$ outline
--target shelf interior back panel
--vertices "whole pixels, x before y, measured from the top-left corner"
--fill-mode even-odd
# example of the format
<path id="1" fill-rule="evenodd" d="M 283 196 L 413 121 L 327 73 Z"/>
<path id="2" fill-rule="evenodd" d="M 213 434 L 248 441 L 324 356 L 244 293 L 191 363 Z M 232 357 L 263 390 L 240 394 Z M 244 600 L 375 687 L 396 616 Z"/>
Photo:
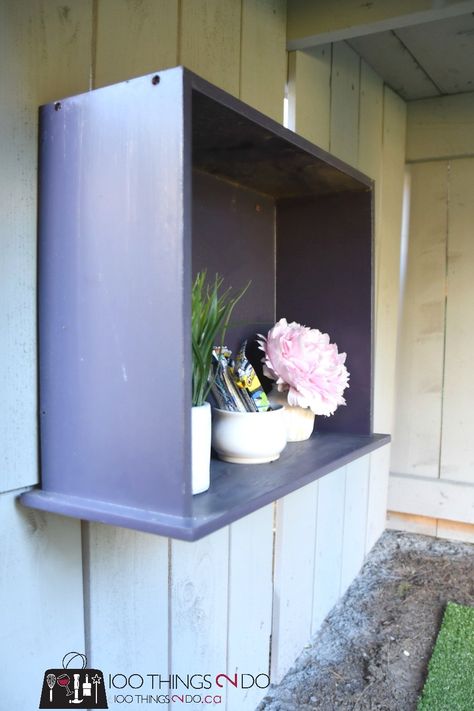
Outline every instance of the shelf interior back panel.
<path id="1" fill-rule="evenodd" d="M 359 193 L 341 193 L 303 200 L 283 200 L 278 203 L 276 268 L 277 296 L 277 319 L 282 317 L 316 328 L 330 335 L 331 342 L 337 343 L 340 352 L 347 352 L 346 364 L 350 374 L 350 387 L 344 392 L 348 407 L 341 406 L 332 417 L 318 417 L 318 431 L 370 434 L 372 430 L 372 218 L 371 192 Z"/>
<path id="2" fill-rule="evenodd" d="M 257 332 L 266 332 L 274 321 L 275 311 L 275 203 L 272 198 L 198 171 L 193 171 L 193 214 L 192 247 L 193 274 L 205 269 L 210 280 L 217 274 L 224 276 L 223 291 L 229 287 L 236 294 L 250 283 L 246 293 L 235 307 L 226 339 L 226 344 L 235 353 L 244 339 L 254 339 Z"/>

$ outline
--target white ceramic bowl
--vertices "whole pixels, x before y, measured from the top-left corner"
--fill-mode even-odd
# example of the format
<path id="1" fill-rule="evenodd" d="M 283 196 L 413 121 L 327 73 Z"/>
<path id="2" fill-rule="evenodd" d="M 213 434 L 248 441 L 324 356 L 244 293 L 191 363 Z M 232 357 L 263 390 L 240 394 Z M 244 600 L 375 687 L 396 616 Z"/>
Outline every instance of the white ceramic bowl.
<path id="1" fill-rule="evenodd" d="M 278 459 L 287 442 L 285 412 L 283 406 L 267 412 L 232 412 L 213 408 L 212 439 L 212 446 L 220 458 L 225 461 L 242 464 L 254 464 L 268 462 Z"/>

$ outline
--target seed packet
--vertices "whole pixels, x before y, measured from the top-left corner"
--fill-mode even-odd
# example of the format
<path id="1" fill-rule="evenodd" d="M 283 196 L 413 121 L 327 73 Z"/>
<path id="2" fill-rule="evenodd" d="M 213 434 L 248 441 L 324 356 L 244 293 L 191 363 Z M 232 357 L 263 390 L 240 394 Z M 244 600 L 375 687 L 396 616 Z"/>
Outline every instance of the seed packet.
<path id="1" fill-rule="evenodd" d="M 247 359 L 246 354 L 247 341 L 244 341 L 239 350 L 233 363 L 233 372 L 234 380 L 240 391 L 249 397 L 253 404 L 256 411 L 269 411 L 270 405 L 267 396 L 262 387 L 258 377 L 252 365 Z"/>

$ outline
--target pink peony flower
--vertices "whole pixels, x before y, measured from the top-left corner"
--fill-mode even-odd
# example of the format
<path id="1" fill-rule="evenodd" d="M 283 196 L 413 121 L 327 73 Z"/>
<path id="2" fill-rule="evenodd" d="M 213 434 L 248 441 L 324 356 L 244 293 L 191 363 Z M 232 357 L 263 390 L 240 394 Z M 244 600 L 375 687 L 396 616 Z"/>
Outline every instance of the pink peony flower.
<path id="1" fill-rule="evenodd" d="M 311 329 L 295 322 L 289 323 L 283 318 L 269 331 L 266 338 L 262 336 L 259 345 L 264 354 L 262 359 L 264 375 L 276 381 L 279 392 L 287 392 L 288 405 L 309 408 L 316 414 L 328 416 L 334 413 L 338 406 L 346 403 L 342 393 L 348 385 L 349 374 L 345 366 L 346 353 L 338 353 L 337 345 L 330 343 L 329 336 L 316 329 Z"/>

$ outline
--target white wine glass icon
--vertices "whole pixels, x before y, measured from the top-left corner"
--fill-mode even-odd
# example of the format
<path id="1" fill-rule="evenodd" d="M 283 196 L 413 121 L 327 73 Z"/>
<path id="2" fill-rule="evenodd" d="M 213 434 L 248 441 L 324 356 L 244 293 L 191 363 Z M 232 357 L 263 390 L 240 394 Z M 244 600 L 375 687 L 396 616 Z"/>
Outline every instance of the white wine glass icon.
<path id="1" fill-rule="evenodd" d="M 70 682 L 70 678 L 68 674 L 61 674 L 61 675 L 57 677 L 57 681 L 58 685 L 62 687 L 66 687 L 67 690 L 66 697 L 75 695 L 72 692 L 69 687 Z"/>
<path id="2" fill-rule="evenodd" d="M 56 677 L 55 675 L 51 673 L 47 675 L 46 680 L 50 691 L 49 694 L 49 698 L 51 704 L 53 700 L 53 688 L 56 682 Z"/>

